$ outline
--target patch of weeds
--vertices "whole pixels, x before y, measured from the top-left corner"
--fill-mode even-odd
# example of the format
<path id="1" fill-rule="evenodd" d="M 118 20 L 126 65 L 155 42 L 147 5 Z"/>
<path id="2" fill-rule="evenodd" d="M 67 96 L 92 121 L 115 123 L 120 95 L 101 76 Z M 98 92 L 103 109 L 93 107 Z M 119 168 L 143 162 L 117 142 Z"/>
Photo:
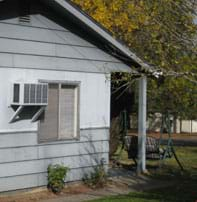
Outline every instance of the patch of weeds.
<path id="1" fill-rule="evenodd" d="M 105 183 L 106 185 L 107 179 L 107 174 L 103 165 L 104 164 L 101 164 L 94 168 L 94 171 L 89 174 L 85 174 L 83 178 L 83 183 L 92 188 L 99 188 L 104 187 Z"/>

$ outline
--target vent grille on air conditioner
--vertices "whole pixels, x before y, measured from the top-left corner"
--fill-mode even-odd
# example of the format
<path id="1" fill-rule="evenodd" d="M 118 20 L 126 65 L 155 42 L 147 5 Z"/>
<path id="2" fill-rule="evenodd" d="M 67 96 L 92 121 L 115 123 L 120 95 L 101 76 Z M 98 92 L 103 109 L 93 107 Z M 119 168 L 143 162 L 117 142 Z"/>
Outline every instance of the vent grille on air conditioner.
<path id="1" fill-rule="evenodd" d="M 40 84 L 22 83 L 15 83 L 13 86 L 13 100 L 12 104 L 21 105 L 38 105 L 36 106 L 43 105 L 47 105 L 48 99 L 48 85 L 46 84 Z"/>
<path id="2" fill-rule="evenodd" d="M 26 104 L 33 103 L 31 104 L 47 103 L 47 85 L 39 84 L 24 84 L 24 103 Z"/>

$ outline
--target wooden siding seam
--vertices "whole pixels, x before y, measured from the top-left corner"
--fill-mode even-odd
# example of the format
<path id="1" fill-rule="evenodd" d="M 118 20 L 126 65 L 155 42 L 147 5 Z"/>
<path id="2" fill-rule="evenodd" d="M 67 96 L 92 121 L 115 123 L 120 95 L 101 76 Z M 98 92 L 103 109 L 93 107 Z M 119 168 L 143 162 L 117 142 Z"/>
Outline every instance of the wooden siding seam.
<path id="1" fill-rule="evenodd" d="M 47 174 L 47 172 L 38 172 L 36 173 L 31 173 L 19 175 L 15 175 L 11 176 L 0 177 L 0 179 L 10 178 L 24 176 L 36 175 L 41 174 Z M 88 166 L 76 167 L 70 168 L 70 169 L 69 173 L 71 170 L 75 170 L 87 168 L 94 168 L 98 166 L 99 164 L 100 166 L 99 162 L 97 165 Z M 105 166 L 109 166 L 109 164 L 105 163 L 107 164 L 102 164 Z M 67 182 L 66 180 L 65 182 Z"/>
<path id="2" fill-rule="evenodd" d="M 97 130 L 101 129 L 102 130 L 109 130 L 111 128 L 109 127 L 105 126 L 107 127 L 96 127 L 90 128 L 92 127 L 86 128 L 80 128 L 80 130 L 84 131 L 85 130 L 92 131 L 93 130 Z"/>
<path id="3" fill-rule="evenodd" d="M 108 154 L 109 152 L 110 151 L 106 151 L 104 152 L 100 152 L 81 154 L 72 155 L 64 156 L 48 157 L 44 158 L 43 156 L 43 158 L 39 158 L 26 160 L 10 161 L 6 162 L 7 161 L 3 162 L 0 162 L 0 166 L 2 164 L 6 164 L 19 163 L 28 162 L 35 161 L 48 160 L 53 159 L 51 160 L 65 158 L 77 157 L 80 156 L 78 157 L 86 156 L 90 156 L 102 154 Z"/>
<path id="4" fill-rule="evenodd" d="M 6 68 L 13 69 L 23 69 L 28 70 L 26 69 L 37 70 L 43 70 L 54 71 L 69 72 L 82 73 L 86 73 L 101 74 L 106 74 L 106 70 L 91 71 L 91 69 L 87 70 L 89 71 L 75 70 L 71 70 L 61 69 L 53 68 L 55 69 L 51 68 L 50 69 L 48 68 L 43 68 L 39 67 L 39 68 L 28 67 L 24 67 L 10 66 L 12 67 L 8 66 L 0 66 L 0 68 L 8 69 Z"/>
<path id="5" fill-rule="evenodd" d="M 78 60 L 82 61 L 81 60 L 85 61 L 96 62 L 110 63 L 115 64 L 122 64 L 121 62 L 115 61 L 102 60 L 94 59 L 84 58 L 86 57 L 82 58 L 68 57 L 59 56 L 51 55 L 34 54 L 20 53 L 16 52 L 12 52 L 0 51 L 0 53 L 5 54 L 15 55 L 30 56 L 35 56 L 49 58 L 56 58 L 65 59 L 74 60 Z"/>
<path id="6" fill-rule="evenodd" d="M 15 135 L 17 132 L 17 134 L 24 133 L 38 133 L 38 130 L 37 129 L 33 130 L 26 129 L 24 130 L 6 130 L 4 131 L 0 130 L 0 135 L 11 135 L 11 134 Z M 108 129 L 107 130 L 111 128 L 109 127 L 90 127 L 92 128 L 88 127 L 90 128 L 80 128 L 80 131 L 85 131 L 85 130 L 89 131 L 98 130 L 104 130 Z"/>
<path id="7" fill-rule="evenodd" d="M 37 133 L 37 129 L 31 131 L 27 130 L 22 131 L 24 130 L 19 131 L 21 130 L 17 131 L 0 131 L 0 135 L 12 135 L 10 134 L 14 135 L 22 133 L 22 134 L 25 133 L 29 133 L 27 134 L 32 133 L 34 133 L 32 134 Z"/>
<path id="8" fill-rule="evenodd" d="M 18 38 L 13 38 L 0 36 L 0 39 L 4 39 L 15 40 L 19 41 L 32 42 L 42 43 L 47 44 L 60 45 L 64 46 L 65 45 L 69 46 L 86 48 L 95 49 L 99 49 L 95 46 L 90 46 L 82 45 L 72 44 L 66 43 L 52 42 L 53 41 L 49 42 L 45 41 L 35 40 L 31 39 L 33 40 L 28 39 L 20 38 L 22 39 Z"/>
<path id="9" fill-rule="evenodd" d="M 1 147 L 0 150 L 11 149 L 26 148 L 30 147 L 34 148 L 47 146 L 55 146 L 65 144 L 65 145 L 70 144 L 76 144 L 89 143 L 104 142 L 109 142 L 109 139 L 105 139 L 107 140 L 97 140 L 93 141 L 95 140 L 83 141 L 78 140 L 75 142 L 56 142 L 49 144 L 51 143 L 45 143 L 34 145 L 26 145 L 22 146 L 8 147 Z"/>
<path id="10" fill-rule="evenodd" d="M 22 27 L 26 27 L 35 28 L 47 30 L 55 31 L 66 32 L 64 33 L 68 32 L 72 33 L 70 31 L 65 29 L 66 30 L 59 29 L 49 28 L 47 27 L 35 26 L 23 24 L 12 23 L 8 22 L 0 22 L 0 24 L 5 24 L 17 26 Z"/>

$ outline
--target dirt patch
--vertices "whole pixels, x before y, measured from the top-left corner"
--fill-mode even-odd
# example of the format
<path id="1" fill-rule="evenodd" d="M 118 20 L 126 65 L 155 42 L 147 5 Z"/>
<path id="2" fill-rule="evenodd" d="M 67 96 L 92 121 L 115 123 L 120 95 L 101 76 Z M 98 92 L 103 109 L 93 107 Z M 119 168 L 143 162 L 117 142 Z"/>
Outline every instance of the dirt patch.
<path id="1" fill-rule="evenodd" d="M 193 133 L 195 134 L 191 134 L 184 133 L 180 134 L 171 134 L 172 139 L 177 140 L 196 140 L 197 142 L 197 134 Z M 148 136 L 151 136 L 159 139 L 160 137 L 160 133 L 148 133 Z M 168 139 L 169 135 L 168 137 L 168 134 L 163 134 L 162 137 L 164 139 Z"/>
<path id="2" fill-rule="evenodd" d="M 4 196 L 0 196 L 0 201 L 3 202 L 31 202 L 35 201 L 36 202 L 40 200 L 45 199 L 54 198 L 55 196 L 54 194 L 46 190 L 44 191 L 45 190 L 33 193 L 26 193 L 11 195 Z"/>
<path id="3" fill-rule="evenodd" d="M 71 186 L 66 188 L 62 191 L 62 194 L 79 194 L 88 192 L 92 190 L 93 189 L 91 189 L 85 185 L 84 184 L 80 184 L 80 185 Z"/>
<path id="4" fill-rule="evenodd" d="M 72 185 L 65 187 L 65 188 L 59 195 L 55 194 L 48 190 L 43 188 L 41 189 L 34 189 L 34 190 L 21 193 L 10 193 L 6 195 L 0 195 L 0 202 L 37 202 L 42 200 L 53 199 L 66 196 L 68 195 L 81 194 L 91 191 L 91 189 L 86 186 L 82 184 L 78 184 L 76 185 Z"/>
<path id="5" fill-rule="evenodd" d="M 113 196 L 121 194 L 127 194 L 133 191 L 141 191 L 165 186 L 169 186 L 169 182 L 166 184 L 159 182 L 161 181 L 154 180 L 146 176 L 137 176 L 131 171 L 126 170 L 122 168 L 123 169 L 117 168 L 119 169 L 113 169 L 109 172 L 111 173 L 107 183 L 105 187 L 97 189 L 91 189 L 83 184 L 73 184 L 68 186 L 63 190 L 61 194 L 56 195 L 46 189 L 37 189 L 30 191 L 23 191 L 23 193 L 13 193 L 6 196 L 4 195 L 0 195 L 0 202 L 67 202 L 79 202 L 91 200 L 96 199 L 107 196 Z"/>

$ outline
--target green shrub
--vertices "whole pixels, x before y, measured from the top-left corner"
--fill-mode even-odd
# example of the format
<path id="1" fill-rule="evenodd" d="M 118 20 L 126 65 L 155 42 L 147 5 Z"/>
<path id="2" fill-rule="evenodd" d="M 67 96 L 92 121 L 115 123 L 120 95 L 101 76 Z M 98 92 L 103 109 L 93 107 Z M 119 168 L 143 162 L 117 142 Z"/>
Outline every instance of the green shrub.
<path id="1" fill-rule="evenodd" d="M 88 186 L 92 188 L 98 188 L 103 187 L 106 183 L 107 179 L 107 175 L 105 171 L 105 169 L 103 165 L 103 164 L 100 165 L 94 168 L 94 171 L 89 174 L 85 174 L 83 178 L 83 182 Z"/>
<path id="2" fill-rule="evenodd" d="M 64 181 L 68 171 L 69 171 L 69 168 L 66 167 L 62 165 L 57 164 L 55 165 L 49 165 L 48 168 L 48 188 L 52 190 L 55 193 L 60 193 L 64 187 L 65 184 Z"/>

